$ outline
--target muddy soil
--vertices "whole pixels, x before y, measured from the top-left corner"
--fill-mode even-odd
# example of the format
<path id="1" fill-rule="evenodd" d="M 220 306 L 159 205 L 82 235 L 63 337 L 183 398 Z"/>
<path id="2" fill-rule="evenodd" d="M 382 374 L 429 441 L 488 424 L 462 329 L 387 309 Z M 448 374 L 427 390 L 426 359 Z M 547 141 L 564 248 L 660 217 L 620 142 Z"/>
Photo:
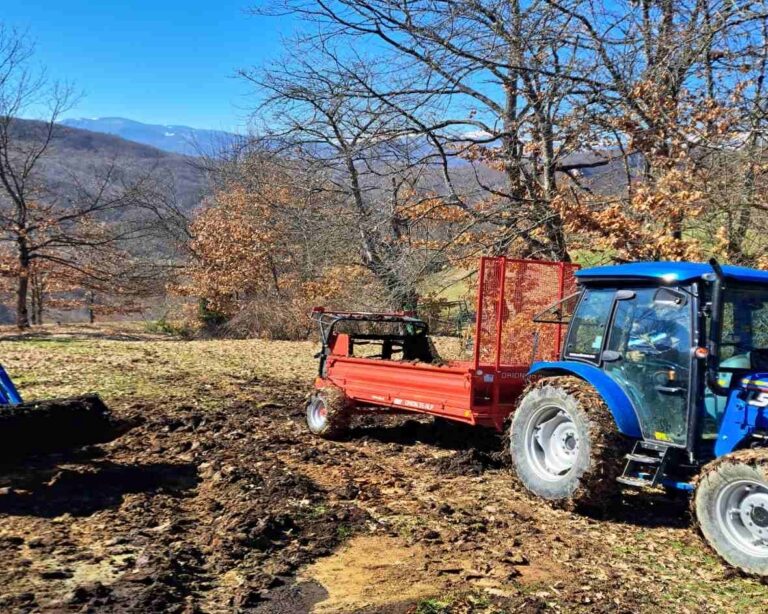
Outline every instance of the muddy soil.
<path id="1" fill-rule="evenodd" d="M 204 385 L 197 380 L 231 351 L 228 347 L 136 343 L 119 362 L 114 345 L 105 372 L 125 375 L 150 363 L 149 381 L 139 387 L 129 381 L 109 403 L 117 417 L 141 423 L 116 441 L 72 452 L 36 457 L 19 466 L 0 466 L 0 612 L 117 612 L 404 613 L 577 611 L 584 612 L 765 612 L 768 585 L 728 570 L 691 529 L 686 500 L 626 492 L 601 518 L 551 508 L 522 491 L 506 464 L 501 439 L 494 433 L 433 423 L 430 418 L 368 417 L 356 420 L 346 438 L 332 442 L 311 438 L 303 423 L 303 400 L 312 372 L 310 347 L 275 345 L 277 380 L 240 373 L 217 375 Z M 284 377 L 286 360 L 301 361 L 306 353 L 309 378 Z M 168 388 L 167 401 L 140 397 L 134 390 L 153 390 L 151 385 Z M 79 364 L 96 358 L 87 346 L 81 354 L 72 349 L 65 359 Z M 28 348 L 19 351 L 19 364 L 32 364 L 38 355 Z M 200 368 L 177 348 L 200 353 Z M 234 366 L 242 362 L 246 346 L 236 346 Z M 186 364 L 190 379 L 177 380 Z M 259 343 L 260 361 L 270 347 Z M 172 362 L 178 354 L 190 362 Z"/>
<path id="2" fill-rule="evenodd" d="M 294 572 L 304 564 L 331 553 L 343 539 L 365 528 L 369 516 L 347 497 L 329 500 L 329 491 L 280 460 L 279 453 L 302 445 L 302 435 L 287 427 L 290 412 L 285 407 L 300 408 L 301 395 L 274 396 L 256 413 L 257 398 L 253 405 L 221 399 L 222 410 L 202 412 L 184 405 L 164 407 L 162 412 L 138 402 L 120 411 L 122 417 L 142 422 L 116 442 L 71 453 L 29 458 L 23 468 L 5 465 L 0 473 L 0 608 L 4 611 L 163 611 L 178 612 L 252 610 L 265 602 L 271 591 L 293 581 Z"/>

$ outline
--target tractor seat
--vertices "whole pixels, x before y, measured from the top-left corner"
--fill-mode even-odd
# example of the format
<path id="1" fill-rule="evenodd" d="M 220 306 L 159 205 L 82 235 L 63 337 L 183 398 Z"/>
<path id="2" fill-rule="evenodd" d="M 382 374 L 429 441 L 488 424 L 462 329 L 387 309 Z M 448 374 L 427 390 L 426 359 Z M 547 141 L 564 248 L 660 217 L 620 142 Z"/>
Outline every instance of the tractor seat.
<path id="1" fill-rule="evenodd" d="M 753 349 L 750 353 L 750 366 L 753 371 L 764 372 L 768 372 L 768 348 L 760 348 L 758 349 Z"/>

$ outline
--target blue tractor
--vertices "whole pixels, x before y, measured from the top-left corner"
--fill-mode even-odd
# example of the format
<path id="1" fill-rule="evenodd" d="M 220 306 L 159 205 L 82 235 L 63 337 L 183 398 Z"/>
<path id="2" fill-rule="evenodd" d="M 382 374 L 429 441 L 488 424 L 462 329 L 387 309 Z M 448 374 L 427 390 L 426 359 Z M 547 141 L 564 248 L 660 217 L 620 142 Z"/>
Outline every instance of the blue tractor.
<path id="1" fill-rule="evenodd" d="M 730 564 L 749 573 L 768 576 L 768 272 L 720 265 L 714 260 L 709 263 L 637 263 L 586 269 L 577 273 L 579 288 L 573 309 L 557 306 L 557 313 L 572 312 L 560 361 L 534 363 L 529 374 L 535 377 L 514 414 L 510 428 L 509 447 L 515 469 L 525 487 L 538 496 L 570 506 L 600 504 L 613 498 L 620 487 L 654 487 L 693 492 L 692 505 L 698 526 L 708 543 Z"/>

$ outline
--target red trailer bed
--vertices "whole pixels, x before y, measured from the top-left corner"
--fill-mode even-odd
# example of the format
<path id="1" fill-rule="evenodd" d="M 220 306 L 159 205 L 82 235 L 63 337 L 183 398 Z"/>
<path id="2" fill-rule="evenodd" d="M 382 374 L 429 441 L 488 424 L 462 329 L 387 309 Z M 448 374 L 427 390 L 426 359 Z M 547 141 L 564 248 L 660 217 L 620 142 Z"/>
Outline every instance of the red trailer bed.
<path id="1" fill-rule="evenodd" d="M 330 312 L 318 307 L 312 315 L 319 325 L 324 348 L 320 354 L 320 373 L 315 384 L 319 390 L 333 388 L 343 392 L 348 412 L 372 408 L 388 411 L 425 413 L 465 423 L 502 429 L 525 385 L 526 374 L 533 360 L 555 359 L 559 355 L 564 329 L 562 324 L 536 324 L 533 317 L 575 291 L 574 265 L 554 262 L 482 258 L 479 269 L 473 357 L 471 361 L 438 362 L 428 338 L 427 324 L 408 313 L 366 313 Z M 375 357 L 354 355 L 360 345 L 381 346 L 381 353 Z M 355 323 L 358 330 L 341 333 L 342 324 Z"/>

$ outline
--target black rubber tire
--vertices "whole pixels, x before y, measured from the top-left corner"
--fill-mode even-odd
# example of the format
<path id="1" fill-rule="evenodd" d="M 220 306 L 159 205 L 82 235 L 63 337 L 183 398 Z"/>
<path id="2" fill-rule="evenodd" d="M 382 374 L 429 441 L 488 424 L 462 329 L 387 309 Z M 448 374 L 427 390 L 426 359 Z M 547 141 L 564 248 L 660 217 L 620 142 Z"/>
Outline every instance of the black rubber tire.
<path id="1" fill-rule="evenodd" d="M 344 435 L 348 429 L 351 419 L 351 412 L 348 400 L 342 389 L 335 386 L 328 386 L 319 389 L 310 395 L 306 406 L 305 415 L 307 426 L 311 433 L 326 439 L 337 439 Z M 313 420 L 312 413 L 316 403 L 323 403 L 326 412 L 323 421 Z"/>
<path id="2" fill-rule="evenodd" d="M 436 347 L 432 338 L 428 336 L 427 341 L 431 357 L 430 364 L 437 366 L 442 366 L 447 364 L 445 360 L 440 356 L 439 352 Z"/>
<path id="3" fill-rule="evenodd" d="M 727 536 L 716 516 L 716 508 L 719 495 L 727 485 L 742 480 L 758 480 L 768 486 L 768 449 L 750 449 L 737 451 L 718 458 L 703 467 L 697 479 L 695 495 L 691 500 L 692 512 L 698 529 L 709 546 L 728 564 L 746 573 L 765 577 L 768 576 L 768 558 L 754 558 L 739 550 Z"/>
<path id="4" fill-rule="evenodd" d="M 619 433 L 610 410 L 595 389 L 588 383 L 573 376 L 555 376 L 540 379 L 527 388 L 513 416 L 509 432 L 508 447 L 516 473 L 525 488 L 534 494 L 567 509 L 573 509 L 581 507 L 603 509 L 616 500 L 621 488 L 616 479 L 622 472 L 626 461 L 624 457 L 630 446 L 630 440 Z M 542 478 L 535 469 L 528 456 L 525 439 L 529 424 L 544 407 L 555 407 L 566 412 L 573 423 L 578 441 L 578 446 L 572 468 L 561 477 L 549 480 Z"/>

